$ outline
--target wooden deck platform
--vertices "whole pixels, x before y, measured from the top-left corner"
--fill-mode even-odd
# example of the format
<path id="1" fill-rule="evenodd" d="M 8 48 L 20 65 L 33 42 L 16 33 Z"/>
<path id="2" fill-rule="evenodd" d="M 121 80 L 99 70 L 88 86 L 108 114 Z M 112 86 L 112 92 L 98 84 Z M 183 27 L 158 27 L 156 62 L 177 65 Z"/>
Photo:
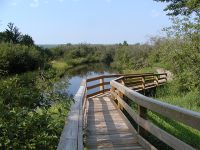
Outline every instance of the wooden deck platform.
<path id="1" fill-rule="evenodd" d="M 135 130 L 134 129 L 130 123 L 110 97 L 110 96 L 109 92 L 105 94 L 101 94 L 88 99 L 88 103 L 86 108 L 87 110 L 87 123 L 86 140 L 86 144 L 89 150 L 95 150 L 99 149 L 114 150 L 112 149 L 119 150 L 130 150 L 134 149 L 141 150 L 143 149 L 141 145 L 138 142 L 138 141 Z"/>
<path id="2" fill-rule="evenodd" d="M 163 142 L 167 145 L 176 150 L 194 150 L 196 149 L 153 123 L 148 117 L 148 111 L 151 111 L 162 116 L 200 131 L 200 113 L 192 111 L 153 99 L 139 93 L 140 90 L 143 94 L 148 90 L 154 90 L 167 82 L 167 74 L 159 74 L 145 73 L 147 74 L 120 75 L 104 75 L 83 80 L 78 91 L 74 97 L 75 102 L 72 106 L 62 133 L 57 150 L 106 150 L 139 150 L 143 149 L 148 150 L 155 150 L 159 148 L 156 143 L 149 144 L 151 142 L 144 139 L 151 134 L 159 141 Z M 127 99 L 132 102 L 137 106 L 133 109 L 127 101 Z M 128 119 L 133 120 L 135 123 L 134 128 L 131 124 Z M 98 90 L 91 91 L 96 88 L 100 88 Z"/>

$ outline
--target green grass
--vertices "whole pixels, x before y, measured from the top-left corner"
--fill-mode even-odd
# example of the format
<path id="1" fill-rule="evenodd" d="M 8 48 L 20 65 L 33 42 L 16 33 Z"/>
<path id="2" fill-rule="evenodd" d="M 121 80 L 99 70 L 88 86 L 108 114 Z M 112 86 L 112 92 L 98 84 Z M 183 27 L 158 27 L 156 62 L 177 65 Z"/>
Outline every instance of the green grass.
<path id="1" fill-rule="evenodd" d="M 65 61 L 61 60 L 55 60 L 51 62 L 53 68 L 57 70 L 61 70 L 60 71 L 69 69 L 71 66 L 66 63 Z"/>
<path id="2" fill-rule="evenodd" d="M 152 111 L 148 111 L 148 119 L 157 126 L 172 135 L 195 148 L 200 150 L 200 143 L 199 145 L 200 137 L 200 131 L 176 121 L 165 117 L 158 114 Z M 157 100 L 174 105 L 190 110 L 198 112 L 200 112 L 200 94 L 198 90 L 194 90 L 190 92 L 186 93 L 181 92 L 176 89 L 177 86 L 175 82 L 168 83 L 161 87 L 157 88 L 155 97 L 153 97 Z M 161 142 L 156 138 L 153 136 L 149 135 L 148 140 L 155 146 L 159 149 L 167 150 L 172 149 Z M 136 106 L 129 103 L 133 110 L 137 110 Z"/>
<path id="3" fill-rule="evenodd" d="M 182 141 L 188 144 L 197 149 L 200 149 L 199 140 L 200 142 L 200 131 L 197 130 L 183 124 L 167 118 L 150 111 L 148 113 L 148 118 L 156 125 L 162 129 L 166 131 L 172 135 L 176 137 Z"/>
<path id="4" fill-rule="evenodd" d="M 173 84 L 175 83 L 169 83 L 164 86 L 160 88 L 157 89 L 155 98 L 161 101 L 174 105 L 188 109 L 194 111 L 200 112 L 200 101 L 199 96 L 200 98 L 200 93 L 197 89 L 189 92 L 187 93 L 182 93 L 177 91 L 176 89 L 176 85 Z"/>
<path id="5" fill-rule="evenodd" d="M 125 69 L 121 71 L 124 73 L 128 73 L 126 74 L 131 73 L 129 74 L 134 73 L 156 73 L 156 68 L 154 67 L 145 67 L 147 68 L 143 68 L 138 70 L 133 70 Z"/>
<path id="6" fill-rule="evenodd" d="M 199 145 L 200 137 L 200 131 L 197 130 L 178 122 L 167 118 L 157 114 L 149 110 L 148 115 L 149 119 L 155 124 L 162 129 L 173 135 L 182 141 L 188 144 L 197 149 L 200 149 L 200 143 Z M 157 89 L 155 99 L 174 105 L 187 109 L 198 112 L 200 112 L 200 98 L 199 100 L 200 95 L 198 90 L 194 90 L 190 92 L 186 93 L 182 93 L 177 91 L 176 89 L 176 85 L 173 83 L 169 83 L 164 86 Z"/>

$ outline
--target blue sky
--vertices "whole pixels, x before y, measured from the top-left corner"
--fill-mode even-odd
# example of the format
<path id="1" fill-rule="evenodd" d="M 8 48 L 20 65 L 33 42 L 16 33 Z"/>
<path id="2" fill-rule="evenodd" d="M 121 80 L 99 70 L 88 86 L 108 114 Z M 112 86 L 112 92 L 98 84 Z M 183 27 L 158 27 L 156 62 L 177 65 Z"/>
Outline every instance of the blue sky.
<path id="1" fill-rule="evenodd" d="M 13 22 L 19 28 L 21 32 L 31 35 L 36 43 L 37 44 L 53 44 L 76 43 L 93 43 L 112 44 L 121 42 L 125 40 L 129 43 L 145 42 L 152 36 L 161 34 L 161 30 L 162 28 L 170 25 L 169 17 L 163 11 L 166 4 L 154 2 L 153 0 L 0 0 L 0 32 L 5 29 L 8 22 Z"/>

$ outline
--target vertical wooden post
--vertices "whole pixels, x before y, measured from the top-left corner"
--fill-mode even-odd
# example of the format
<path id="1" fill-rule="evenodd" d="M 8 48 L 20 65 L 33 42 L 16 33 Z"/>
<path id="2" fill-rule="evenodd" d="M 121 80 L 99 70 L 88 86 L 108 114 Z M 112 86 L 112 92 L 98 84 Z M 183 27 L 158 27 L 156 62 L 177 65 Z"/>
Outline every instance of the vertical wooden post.
<path id="1" fill-rule="evenodd" d="M 111 91 L 111 98 L 115 100 L 115 98 L 113 94 L 112 93 L 113 92 L 115 92 L 115 89 L 112 85 L 110 91 Z"/>
<path id="2" fill-rule="evenodd" d="M 139 116 L 146 120 L 147 118 L 147 109 L 145 107 L 138 105 L 138 110 Z M 138 125 L 138 132 L 142 137 L 146 137 L 147 135 L 147 131 L 145 129 Z"/>
<path id="3" fill-rule="evenodd" d="M 145 87 L 145 80 L 143 75 L 142 77 L 142 88 L 144 91 Z"/>
<path id="4" fill-rule="evenodd" d="M 103 82 L 104 84 L 104 80 L 103 76 L 100 80 L 100 84 L 103 84 L 101 85 L 100 86 L 100 91 L 103 91 L 104 94 L 104 87 Z"/>
<path id="5" fill-rule="evenodd" d="M 167 83 L 167 73 L 165 73 L 165 79 Z"/>
<path id="6" fill-rule="evenodd" d="M 120 81 L 121 84 L 124 85 L 125 85 L 124 79 L 123 77 Z"/>
<path id="7" fill-rule="evenodd" d="M 145 80 L 143 75 L 142 77 L 142 91 L 145 96 Z"/>
<path id="8" fill-rule="evenodd" d="M 156 88 L 158 85 L 158 76 L 156 74 L 155 76 Z"/>
<path id="9" fill-rule="evenodd" d="M 122 110 L 123 110 L 123 108 L 121 104 L 120 104 L 118 100 L 118 108 Z M 123 93 L 119 91 L 119 94 L 118 94 L 120 98 L 124 99 L 123 98 Z"/>
<path id="10" fill-rule="evenodd" d="M 124 96 L 122 92 L 119 91 L 119 94 L 118 94 L 121 99 L 122 97 L 122 100 Z M 123 109 L 122 105 L 118 102 L 118 108 L 122 110 L 123 110 Z M 124 84 L 125 86 L 124 79 L 123 77 L 120 81 L 120 82 L 123 86 Z"/>

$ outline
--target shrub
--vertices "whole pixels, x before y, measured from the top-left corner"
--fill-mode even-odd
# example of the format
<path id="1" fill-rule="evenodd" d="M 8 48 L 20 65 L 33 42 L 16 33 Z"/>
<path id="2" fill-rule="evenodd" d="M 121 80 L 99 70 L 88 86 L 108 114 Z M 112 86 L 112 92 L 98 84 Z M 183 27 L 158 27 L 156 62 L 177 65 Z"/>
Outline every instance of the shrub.
<path id="1" fill-rule="evenodd" d="M 43 64 L 43 59 L 40 52 L 34 47 L 23 46 L 18 44 L 4 43 L 0 43 L 0 75 L 6 75 L 16 73 L 20 73 L 36 69 L 37 68 L 42 64 Z"/>

